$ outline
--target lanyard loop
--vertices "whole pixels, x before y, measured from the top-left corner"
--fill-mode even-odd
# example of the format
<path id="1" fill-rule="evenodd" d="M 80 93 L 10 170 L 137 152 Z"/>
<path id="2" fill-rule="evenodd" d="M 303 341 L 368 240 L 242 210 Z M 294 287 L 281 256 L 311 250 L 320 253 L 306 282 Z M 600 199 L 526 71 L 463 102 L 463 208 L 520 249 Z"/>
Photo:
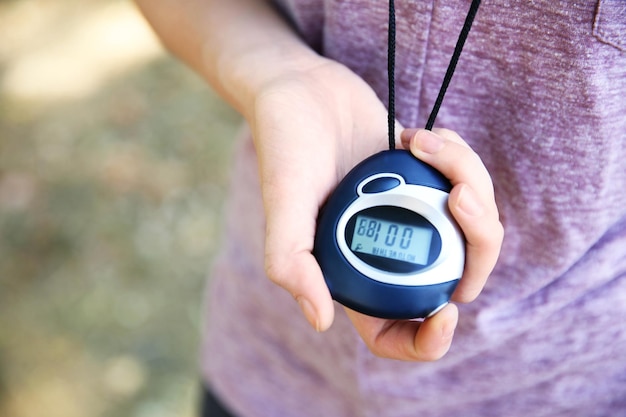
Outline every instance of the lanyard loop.
<path id="1" fill-rule="evenodd" d="M 452 56 L 440 88 L 438 96 L 434 104 L 428 119 L 425 129 L 432 130 L 434 123 L 455 70 L 464 45 L 481 2 L 481 0 L 473 0 L 460 33 Z M 389 96 L 388 117 L 389 149 L 395 149 L 395 34 L 396 30 L 395 17 L 395 7 L 394 0 L 389 0 L 389 20 L 388 43 L 388 78 Z"/>

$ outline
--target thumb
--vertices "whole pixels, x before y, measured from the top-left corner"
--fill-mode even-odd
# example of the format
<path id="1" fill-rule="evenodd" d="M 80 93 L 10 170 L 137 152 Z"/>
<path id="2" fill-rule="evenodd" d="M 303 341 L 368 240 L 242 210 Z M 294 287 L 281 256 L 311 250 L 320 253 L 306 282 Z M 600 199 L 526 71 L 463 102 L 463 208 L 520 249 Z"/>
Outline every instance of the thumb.
<path id="1" fill-rule="evenodd" d="M 299 304 L 302 311 L 310 325 L 318 332 L 327 330 L 332 324 L 334 317 L 334 304 L 320 268 L 312 253 L 315 228 L 315 216 L 309 216 L 303 215 L 297 204 L 289 203 L 283 204 L 290 199 L 279 199 L 280 203 L 271 205 L 267 211 L 265 262 L 266 272 L 271 281 L 288 291 Z"/>

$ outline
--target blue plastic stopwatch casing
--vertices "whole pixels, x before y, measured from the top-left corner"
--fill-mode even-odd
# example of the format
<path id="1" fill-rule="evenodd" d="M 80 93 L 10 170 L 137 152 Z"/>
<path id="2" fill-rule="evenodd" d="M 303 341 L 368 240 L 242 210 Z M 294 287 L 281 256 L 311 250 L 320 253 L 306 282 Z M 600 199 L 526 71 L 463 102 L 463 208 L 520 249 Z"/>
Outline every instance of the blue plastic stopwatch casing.
<path id="1" fill-rule="evenodd" d="M 447 203 L 451 185 L 443 175 L 405 150 L 389 150 L 373 155 L 352 169 L 336 188 L 320 212 L 313 252 L 320 266 L 333 298 L 345 306 L 371 316 L 390 319 L 408 319 L 429 317 L 447 304 L 463 272 L 465 253 L 465 242 L 459 228 L 448 210 Z"/>

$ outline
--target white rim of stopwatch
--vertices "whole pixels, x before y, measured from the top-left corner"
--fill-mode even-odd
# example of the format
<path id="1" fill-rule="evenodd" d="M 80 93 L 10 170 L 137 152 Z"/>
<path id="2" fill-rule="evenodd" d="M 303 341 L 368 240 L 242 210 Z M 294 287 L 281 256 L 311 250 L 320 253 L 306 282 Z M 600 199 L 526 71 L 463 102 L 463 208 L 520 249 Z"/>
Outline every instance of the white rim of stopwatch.
<path id="1" fill-rule="evenodd" d="M 400 175 L 383 173 L 372 176 L 361 182 L 358 188 L 359 197 L 344 211 L 340 217 L 336 231 L 336 238 L 339 248 L 346 259 L 357 271 L 370 278 L 380 282 L 394 285 L 413 286 L 433 285 L 451 281 L 460 278 L 463 272 L 464 264 L 464 240 L 458 226 L 450 220 L 450 215 L 447 205 L 449 193 L 433 188 L 406 183 Z M 441 251 L 433 264 L 415 273 L 391 273 L 373 267 L 363 261 L 354 254 L 348 246 L 345 237 L 345 230 L 350 219 L 360 211 L 377 206 L 397 206 L 413 211 L 428 220 L 437 230 L 441 238 Z M 390 190 L 371 194 L 362 192 L 363 187 L 372 180 L 383 177 L 391 177 L 399 179 L 401 184 Z M 419 194 L 420 200 L 414 197 Z"/>

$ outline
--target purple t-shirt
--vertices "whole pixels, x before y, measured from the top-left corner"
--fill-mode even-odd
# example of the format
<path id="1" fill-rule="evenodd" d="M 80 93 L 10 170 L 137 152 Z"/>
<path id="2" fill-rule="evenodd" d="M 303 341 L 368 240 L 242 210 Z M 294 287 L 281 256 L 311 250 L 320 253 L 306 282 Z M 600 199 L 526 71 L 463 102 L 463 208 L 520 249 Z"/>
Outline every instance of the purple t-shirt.
<path id="1" fill-rule="evenodd" d="M 339 307 L 333 328 L 321 335 L 311 331 L 291 297 L 266 279 L 263 270 L 264 223 L 254 149 L 249 139 L 243 140 L 235 163 L 223 251 L 214 266 L 208 300 L 203 368 L 207 381 L 238 416 L 427 417 L 626 416 L 626 0 L 495 0 L 482 3 L 436 124 L 457 131 L 481 157 L 493 178 L 498 205 L 506 233 L 500 259 L 484 291 L 474 303 L 460 306 L 460 321 L 451 350 L 443 359 L 432 363 L 408 363 L 377 358 L 368 351 Z M 404 126 L 424 126 L 469 6 L 469 0 L 397 0 L 397 116 Z M 386 103 L 386 48 L 387 2 L 370 0 L 281 0 L 280 5 L 309 44 L 325 55 L 345 64 L 366 80 Z"/>

